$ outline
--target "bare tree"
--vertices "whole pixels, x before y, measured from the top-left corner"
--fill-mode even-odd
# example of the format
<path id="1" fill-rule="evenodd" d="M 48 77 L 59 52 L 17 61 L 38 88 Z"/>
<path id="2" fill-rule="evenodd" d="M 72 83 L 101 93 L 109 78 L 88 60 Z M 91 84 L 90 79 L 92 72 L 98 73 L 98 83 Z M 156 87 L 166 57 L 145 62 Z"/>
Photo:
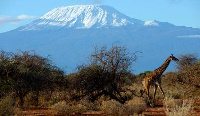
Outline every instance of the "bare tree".
<path id="1" fill-rule="evenodd" d="M 77 77 L 80 86 L 78 87 L 79 89 L 79 93 L 81 90 L 83 96 L 88 95 L 92 101 L 96 100 L 99 97 L 103 95 L 108 96 L 112 99 L 114 99 L 120 102 L 120 103 L 124 103 L 126 101 L 126 97 L 125 97 L 121 95 L 122 89 L 124 83 L 123 78 L 129 74 L 130 69 L 132 62 L 136 61 L 136 53 L 131 54 L 127 52 L 127 50 L 125 46 L 121 46 L 115 45 L 110 48 L 109 50 L 107 46 L 104 46 L 98 49 L 96 46 L 94 53 L 92 53 L 90 57 L 91 61 L 91 65 L 90 63 L 89 66 L 83 66 L 79 71 Z M 128 73 L 123 73 L 126 72 Z"/>
<path id="2" fill-rule="evenodd" d="M 186 55 L 181 55 L 179 58 L 180 61 L 179 62 L 177 68 L 181 71 L 185 71 L 192 67 L 193 66 L 198 62 L 197 56 L 194 54 L 184 54 Z"/>
<path id="3" fill-rule="evenodd" d="M 96 47 L 95 46 L 95 50 L 93 54 L 91 54 L 92 63 L 100 65 L 103 69 L 109 72 L 116 73 L 116 72 L 125 71 L 129 69 L 132 63 L 132 62 L 136 61 L 136 52 L 132 54 L 128 53 L 126 47 L 124 46 L 114 45 L 116 46 L 112 46 L 109 50 L 107 47 L 108 46 L 104 46 L 99 49 Z"/>

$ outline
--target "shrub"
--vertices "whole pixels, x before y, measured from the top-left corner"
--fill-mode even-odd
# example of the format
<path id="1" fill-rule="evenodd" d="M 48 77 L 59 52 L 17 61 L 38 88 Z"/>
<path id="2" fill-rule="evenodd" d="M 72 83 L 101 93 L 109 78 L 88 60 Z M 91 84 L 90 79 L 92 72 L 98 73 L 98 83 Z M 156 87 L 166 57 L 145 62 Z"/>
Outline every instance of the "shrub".
<path id="1" fill-rule="evenodd" d="M 14 104 L 15 102 L 12 96 L 10 95 L 5 97 L 4 97 L 0 99 L 0 116 L 9 116 L 14 114 L 15 107 Z"/>
<path id="2" fill-rule="evenodd" d="M 127 115 L 131 115 L 136 113 L 137 114 L 141 114 L 146 108 L 146 102 L 144 98 L 134 97 L 136 98 L 134 98 L 126 103 L 124 106 L 126 110 Z"/>
<path id="3" fill-rule="evenodd" d="M 190 101 L 185 100 L 176 102 L 176 100 L 171 97 L 166 97 L 165 101 L 164 99 L 165 112 L 167 116 L 188 116 L 190 112 L 190 111 L 192 108 L 192 102 Z"/>
<path id="4" fill-rule="evenodd" d="M 61 101 L 57 103 L 52 106 L 52 110 L 53 108 L 56 112 L 57 110 L 58 115 L 69 115 L 73 113 L 82 113 L 87 111 L 87 108 L 83 105 L 82 104 L 72 105 L 67 104 L 65 101 Z"/>
<path id="5" fill-rule="evenodd" d="M 164 107 L 169 108 L 173 108 L 177 106 L 181 106 L 183 104 L 183 100 L 179 99 L 175 99 L 171 96 L 166 96 L 164 100 Z"/>
<path id="6" fill-rule="evenodd" d="M 146 108 L 146 103 L 144 99 L 142 98 L 136 98 L 135 96 L 135 98 L 129 101 L 128 100 L 126 104 L 120 104 L 119 102 L 112 100 L 102 102 L 102 104 L 101 108 L 103 112 L 107 115 L 114 116 L 128 116 L 136 114 L 141 114 Z"/>
<path id="7" fill-rule="evenodd" d="M 85 99 L 81 99 L 79 102 L 78 100 L 78 104 L 81 104 L 87 107 L 87 110 L 94 111 L 99 111 L 100 104 L 95 102 L 95 103 L 90 101 L 86 98 Z M 99 102 L 100 102 L 100 101 L 99 100 Z"/>
<path id="8" fill-rule="evenodd" d="M 103 101 L 102 104 L 101 109 L 106 115 L 113 116 L 123 116 L 124 114 L 124 110 L 125 110 L 124 106 L 120 103 L 114 100 L 110 100 L 108 101 Z"/>

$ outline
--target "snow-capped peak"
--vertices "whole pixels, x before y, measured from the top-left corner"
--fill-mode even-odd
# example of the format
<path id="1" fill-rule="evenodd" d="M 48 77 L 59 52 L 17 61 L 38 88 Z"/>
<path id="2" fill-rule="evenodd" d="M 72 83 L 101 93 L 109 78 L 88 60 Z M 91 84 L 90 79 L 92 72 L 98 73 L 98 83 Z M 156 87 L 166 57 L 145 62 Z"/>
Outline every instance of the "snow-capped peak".
<path id="1" fill-rule="evenodd" d="M 159 26 L 159 23 L 158 22 L 153 20 L 154 21 L 145 21 L 144 26 Z"/>
<path id="2" fill-rule="evenodd" d="M 71 27 L 75 26 L 75 28 L 90 28 L 95 25 L 97 26 L 95 27 L 100 27 L 108 25 L 117 26 L 121 26 L 126 25 L 129 23 L 133 24 L 131 23 L 133 22 L 128 21 L 126 16 L 120 16 L 118 15 L 123 15 L 112 8 L 107 6 L 99 5 L 74 5 L 76 6 L 72 6 L 62 7 L 56 8 L 42 16 L 40 19 L 48 20 L 52 20 L 50 21 L 44 21 L 39 23 L 38 25 L 42 25 L 46 24 L 56 26 L 64 26 Z"/>
<path id="3" fill-rule="evenodd" d="M 74 5 L 76 6 L 71 6 L 59 7 L 52 10 L 41 17 L 37 20 L 28 25 L 29 26 L 23 29 L 24 30 L 33 30 L 48 29 L 57 27 L 58 28 L 62 27 L 69 28 L 77 28 L 75 29 L 84 28 L 98 28 L 112 26 L 118 27 L 119 26 L 125 26 L 129 24 L 134 25 L 143 23 L 142 21 L 135 19 L 129 17 L 119 12 L 113 8 L 108 6 L 102 5 Z"/>

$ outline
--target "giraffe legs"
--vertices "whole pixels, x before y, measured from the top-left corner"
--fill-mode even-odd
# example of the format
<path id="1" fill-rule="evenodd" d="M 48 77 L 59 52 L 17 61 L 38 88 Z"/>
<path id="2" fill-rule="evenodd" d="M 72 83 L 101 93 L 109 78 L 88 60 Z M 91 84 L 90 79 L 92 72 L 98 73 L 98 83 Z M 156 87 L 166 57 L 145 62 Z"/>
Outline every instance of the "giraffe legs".
<path id="1" fill-rule="evenodd" d="M 155 99 L 157 91 L 158 86 L 161 91 L 165 99 L 165 95 L 163 90 L 161 86 L 162 85 L 158 83 L 154 85 L 154 91 L 152 104 L 149 96 L 150 85 L 148 84 L 147 84 L 143 87 L 145 87 L 145 90 L 147 98 L 148 105 L 151 105 L 149 106 L 154 107 L 156 99 L 155 101 Z"/>
<path id="2" fill-rule="evenodd" d="M 159 85 L 155 84 L 154 89 L 154 94 L 153 99 L 153 103 L 155 103 L 155 101 L 156 91 L 158 86 Z"/>
<path id="3" fill-rule="evenodd" d="M 148 82 L 148 80 L 143 80 L 142 83 L 144 87 L 144 90 L 146 94 L 148 104 L 150 104 L 149 94 L 149 90 L 150 86 Z M 141 91 L 140 90 L 141 94 L 141 98 L 143 96 L 143 92 Z"/>
<path id="4" fill-rule="evenodd" d="M 151 86 L 147 85 L 145 86 L 145 90 L 147 98 L 148 104 L 152 103 L 150 102 L 149 93 L 149 91 L 150 87 Z"/>
<path id="5" fill-rule="evenodd" d="M 165 95 L 163 90 L 161 86 L 161 84 L 158 85 L 158 86 L 162 93 L 165 99 Z"/>

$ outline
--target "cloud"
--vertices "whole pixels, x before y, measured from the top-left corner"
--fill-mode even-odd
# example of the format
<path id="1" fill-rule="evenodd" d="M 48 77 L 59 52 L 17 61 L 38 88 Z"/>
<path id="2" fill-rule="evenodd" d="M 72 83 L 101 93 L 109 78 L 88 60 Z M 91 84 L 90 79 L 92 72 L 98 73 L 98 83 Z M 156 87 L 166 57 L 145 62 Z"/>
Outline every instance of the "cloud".
<path id="1" fill-rule="evenodd" d="M 7 24 L 17 24 L 24 20 L 31 19 L 33 19 L 37 17 L 35 16 L 24 15 L 21 15 L 17 16 L 13 17 L 15 16 L 0 16 L 0 26 Z"/>
<path id="2" fill-rule="evenodd" d="M 179 38 L 200 38 L 200 35 L 185 35 L 183 36 L 176 36 Z"/>
<path id="3" fill-rule="evenodd" d="M 33 16 L 25 15 L 20 15 L 18 16 L 17 17 L 17 18 L 23 20 L 28 19 L 32 19 L 37 17 Z"/>

